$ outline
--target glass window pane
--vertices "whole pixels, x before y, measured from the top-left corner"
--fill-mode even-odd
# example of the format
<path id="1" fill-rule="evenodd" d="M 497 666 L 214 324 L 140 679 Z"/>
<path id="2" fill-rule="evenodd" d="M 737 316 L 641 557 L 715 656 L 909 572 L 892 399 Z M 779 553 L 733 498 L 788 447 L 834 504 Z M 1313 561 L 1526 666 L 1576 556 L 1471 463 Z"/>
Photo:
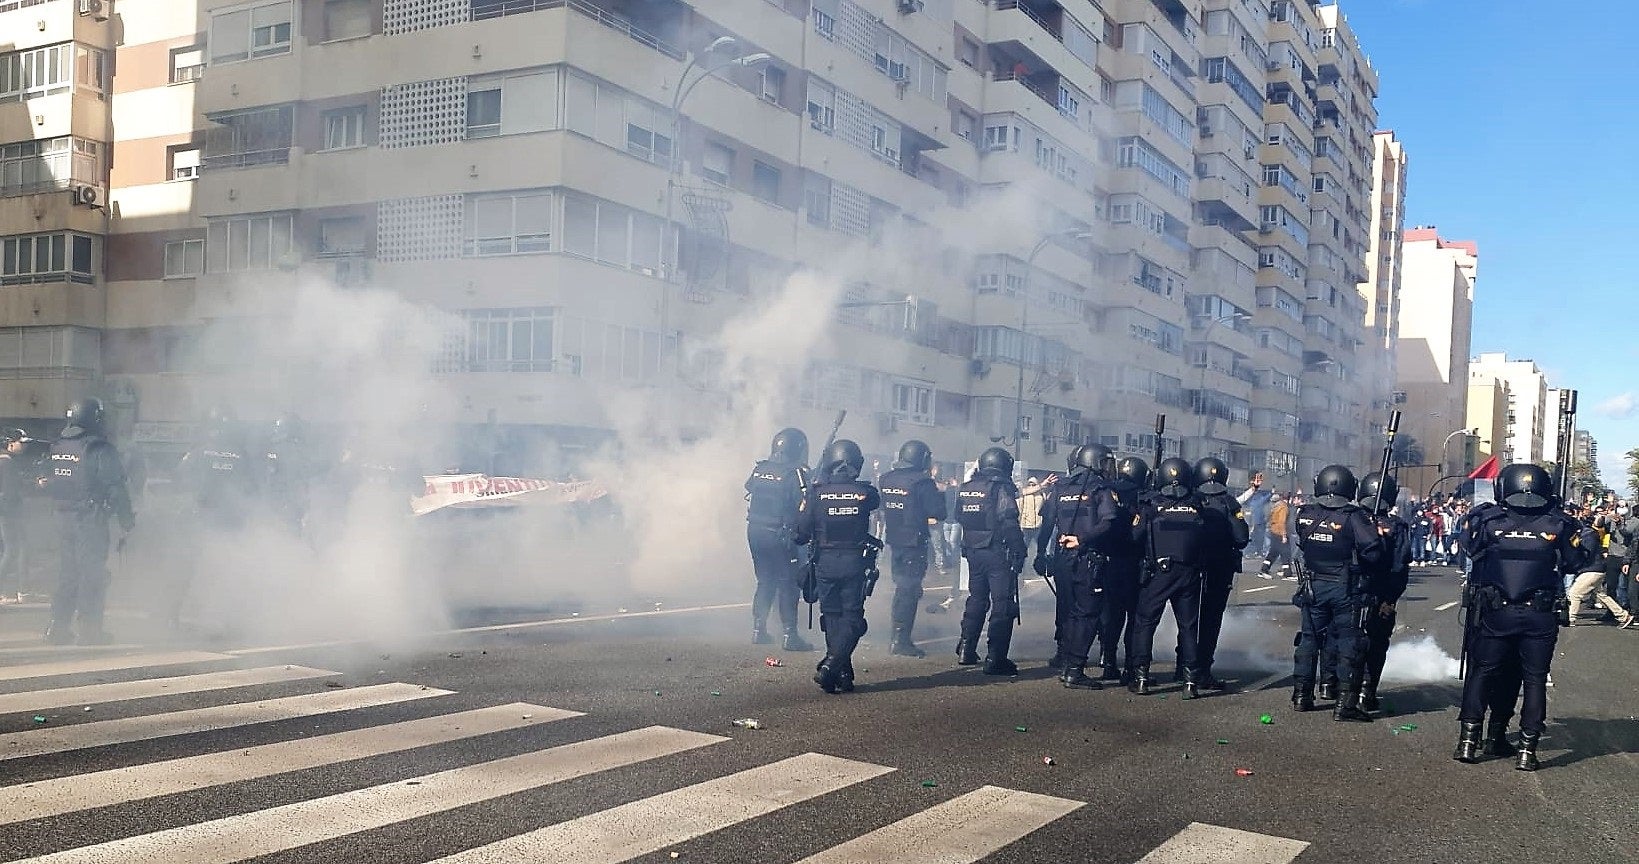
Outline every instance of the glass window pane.
<path id="1" fill-rule="evenodd" d="M 244 270 L 248 265 L 250 250 L 250 222 L 243 220 L 236 220 L 229 223 L 230 234 L 227 270 Z"/>
<path id="2" fill-rule="evenodd" d="M 197 274 L 203 270 L 206 244 L 203 240 L 194 240 L 187 243 L 185 251 L 185 272 L 189 274 Z"/>
<path id="3" fill-rule="evenodd" d="M 499 134 L 502 112 L 502 93 L 497 85 L 491 89 L 469 92 L 467 100 L 467 116 L 468 134 L 477 137 Z"/>
<path id="4" fill-rule="evenodd" d="M 72 271 L 77 273 L 86 274 L 92 274 L 93 240 L 89 237 L 75 235 L 73 241 Z"/>
<path id="5" fill-rule="evenodd" d="M 503 238 L 511 236 L 513 227 L 513 201 L 509 196 L 496 198 L 478 199 L 473 204 L 473 239 Z"/>
<path id="6" fill-rule="evenodd" d="M 271 243 L 272 263 L 276 265 L 287 259 L 292 251 L 292 238 L 293 216 L 285 215 L 271 218 Z"/>
<path id="7" fill-rule="evenodd" d="M 623 209 L 610 205 L 601 205 L 599 209 L 597 249 L 597 260 L 624 266 L 628 261 L 628 213 Z"/>
<path id="8" fill-rule="evenodd" d="M 556 115 L 556 74 L 536 73 L 506 78 L 504 85 L 500 110 L 501 130 L 503 134 L 540 131 L 552 128 Z"/>
<path id="9" fill-rule="evenodd" d="M 212 16 L 209 43 L 210 57 L 213 62 L 222 62 L 247 59 L 249 55 L 250 37 L 250 10 L 236 11 Z"/>
<path id="10" fill-rule="evenodd" d="M 595 254 L 597 247 L 597 205 L 589 200 L 575 197 L 565 197 L 564 249 L 570 253 L 591 256 Z"/>
<path id="11" fill-rule="evenodd" d="M 533 321 L 532 336 L 533 340 L 532 355 L 537 364 L 537 371 L 550 371 L 549 363 L 554 359 L 554 355 L 552 342 L 553 322 L 550 317 L 538 317 Z"/>
<path id="12" fill-rule="evenodd" d="M 567 77 L 565 103 L 566 127 L 571 130 L 590 137 L 594 134 L 597 98 L 596 85 L 593 81 L 576 74 L 571 74 Z"/>
<path id="13" fill-rule="evenodd" d="M 271 220 L 263 218 L 249 220 L 248 258 L 247 266 L 252 269 L 265 269 L 270 266 L 269 252 L 271 248 Z"/>

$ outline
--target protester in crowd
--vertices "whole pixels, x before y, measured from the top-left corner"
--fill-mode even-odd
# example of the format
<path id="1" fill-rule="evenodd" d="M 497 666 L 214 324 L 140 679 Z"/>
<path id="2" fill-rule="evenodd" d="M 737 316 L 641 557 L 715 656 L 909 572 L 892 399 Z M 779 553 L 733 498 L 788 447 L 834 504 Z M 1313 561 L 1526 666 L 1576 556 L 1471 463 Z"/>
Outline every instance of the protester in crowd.
<path id="1" fill-rule="evenodd" d="M 1269 552 L 1270 534 L 1268 527 L 1268 515 L 1273 492 L 1263 489 L 1264 477 L 1262 471 L 1252 474 L 1249 487 L 1236 498 L 1242 507 L 1243 515 L 1250 529 L 1250 538 L 1244 554 L 1249 557 L 1267 557 Z"/>

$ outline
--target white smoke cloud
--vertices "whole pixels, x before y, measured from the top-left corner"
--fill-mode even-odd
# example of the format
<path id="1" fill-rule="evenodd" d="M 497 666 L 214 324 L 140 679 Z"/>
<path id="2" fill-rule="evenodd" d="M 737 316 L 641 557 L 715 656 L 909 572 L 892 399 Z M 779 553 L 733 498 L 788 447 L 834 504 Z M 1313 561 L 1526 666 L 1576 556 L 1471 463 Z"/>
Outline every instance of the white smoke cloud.
<path id="1" fill-rule="evenodd" d="M 1384 682 L 1409 683 L 1437 683 L 1455 680 L 1459 669 L 1459 661 L 1439 647 L 1432 636 L 1425 635 L 1413 641 L 1399 641 L 1391 644 L 1387 655 L 1383 676 Z"/>

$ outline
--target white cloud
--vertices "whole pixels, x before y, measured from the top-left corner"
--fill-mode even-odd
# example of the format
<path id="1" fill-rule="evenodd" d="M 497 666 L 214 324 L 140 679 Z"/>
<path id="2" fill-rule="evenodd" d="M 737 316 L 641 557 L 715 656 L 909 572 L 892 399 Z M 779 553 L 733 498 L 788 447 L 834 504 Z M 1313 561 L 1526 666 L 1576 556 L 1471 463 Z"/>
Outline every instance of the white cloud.
<path id="1" fill-rule="evenodd" d="M 1625 419 L 1639 413 L 1639 393 L 1628 391 L 1605 400 L 1598 404 L 1596 411 L 1601 414 L 1616 419 Z"/>

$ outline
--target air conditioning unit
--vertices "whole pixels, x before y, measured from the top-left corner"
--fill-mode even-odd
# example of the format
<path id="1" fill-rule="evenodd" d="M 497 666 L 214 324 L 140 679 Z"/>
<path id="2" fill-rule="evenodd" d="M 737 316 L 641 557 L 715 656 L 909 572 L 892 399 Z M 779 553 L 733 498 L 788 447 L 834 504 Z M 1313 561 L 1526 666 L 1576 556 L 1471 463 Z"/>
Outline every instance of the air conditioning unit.
<path id="1" fill-rule="evenodd" d="M 80 16 L 91 16 L 100 21 L 104 21 L 108 19 L 103 0 L 77 0 L 77 11 Z"/>
<path id="2" fill-rule="evenodd" d="M 82 206 L 96 208 L 100 203 L 100 190 L 94 186 L 85 185 L 71 187 L 71 194 L 75 203 Z"/>
<path id="3" fill-rule="evenodd" d="M 906 15 L 913 14 L 921 11 L 924 7 L 923 0 L 898 0 L 897 4 L 897 8 L 900 13 Z"/>
<path id="4" fill-rule="evenodd" d="M 1202 125 L 1200 128 L 1200 136 L 1203 138 L 1212 138 L 1215 133 L 1212 127 L 1208 125 Z"/>

